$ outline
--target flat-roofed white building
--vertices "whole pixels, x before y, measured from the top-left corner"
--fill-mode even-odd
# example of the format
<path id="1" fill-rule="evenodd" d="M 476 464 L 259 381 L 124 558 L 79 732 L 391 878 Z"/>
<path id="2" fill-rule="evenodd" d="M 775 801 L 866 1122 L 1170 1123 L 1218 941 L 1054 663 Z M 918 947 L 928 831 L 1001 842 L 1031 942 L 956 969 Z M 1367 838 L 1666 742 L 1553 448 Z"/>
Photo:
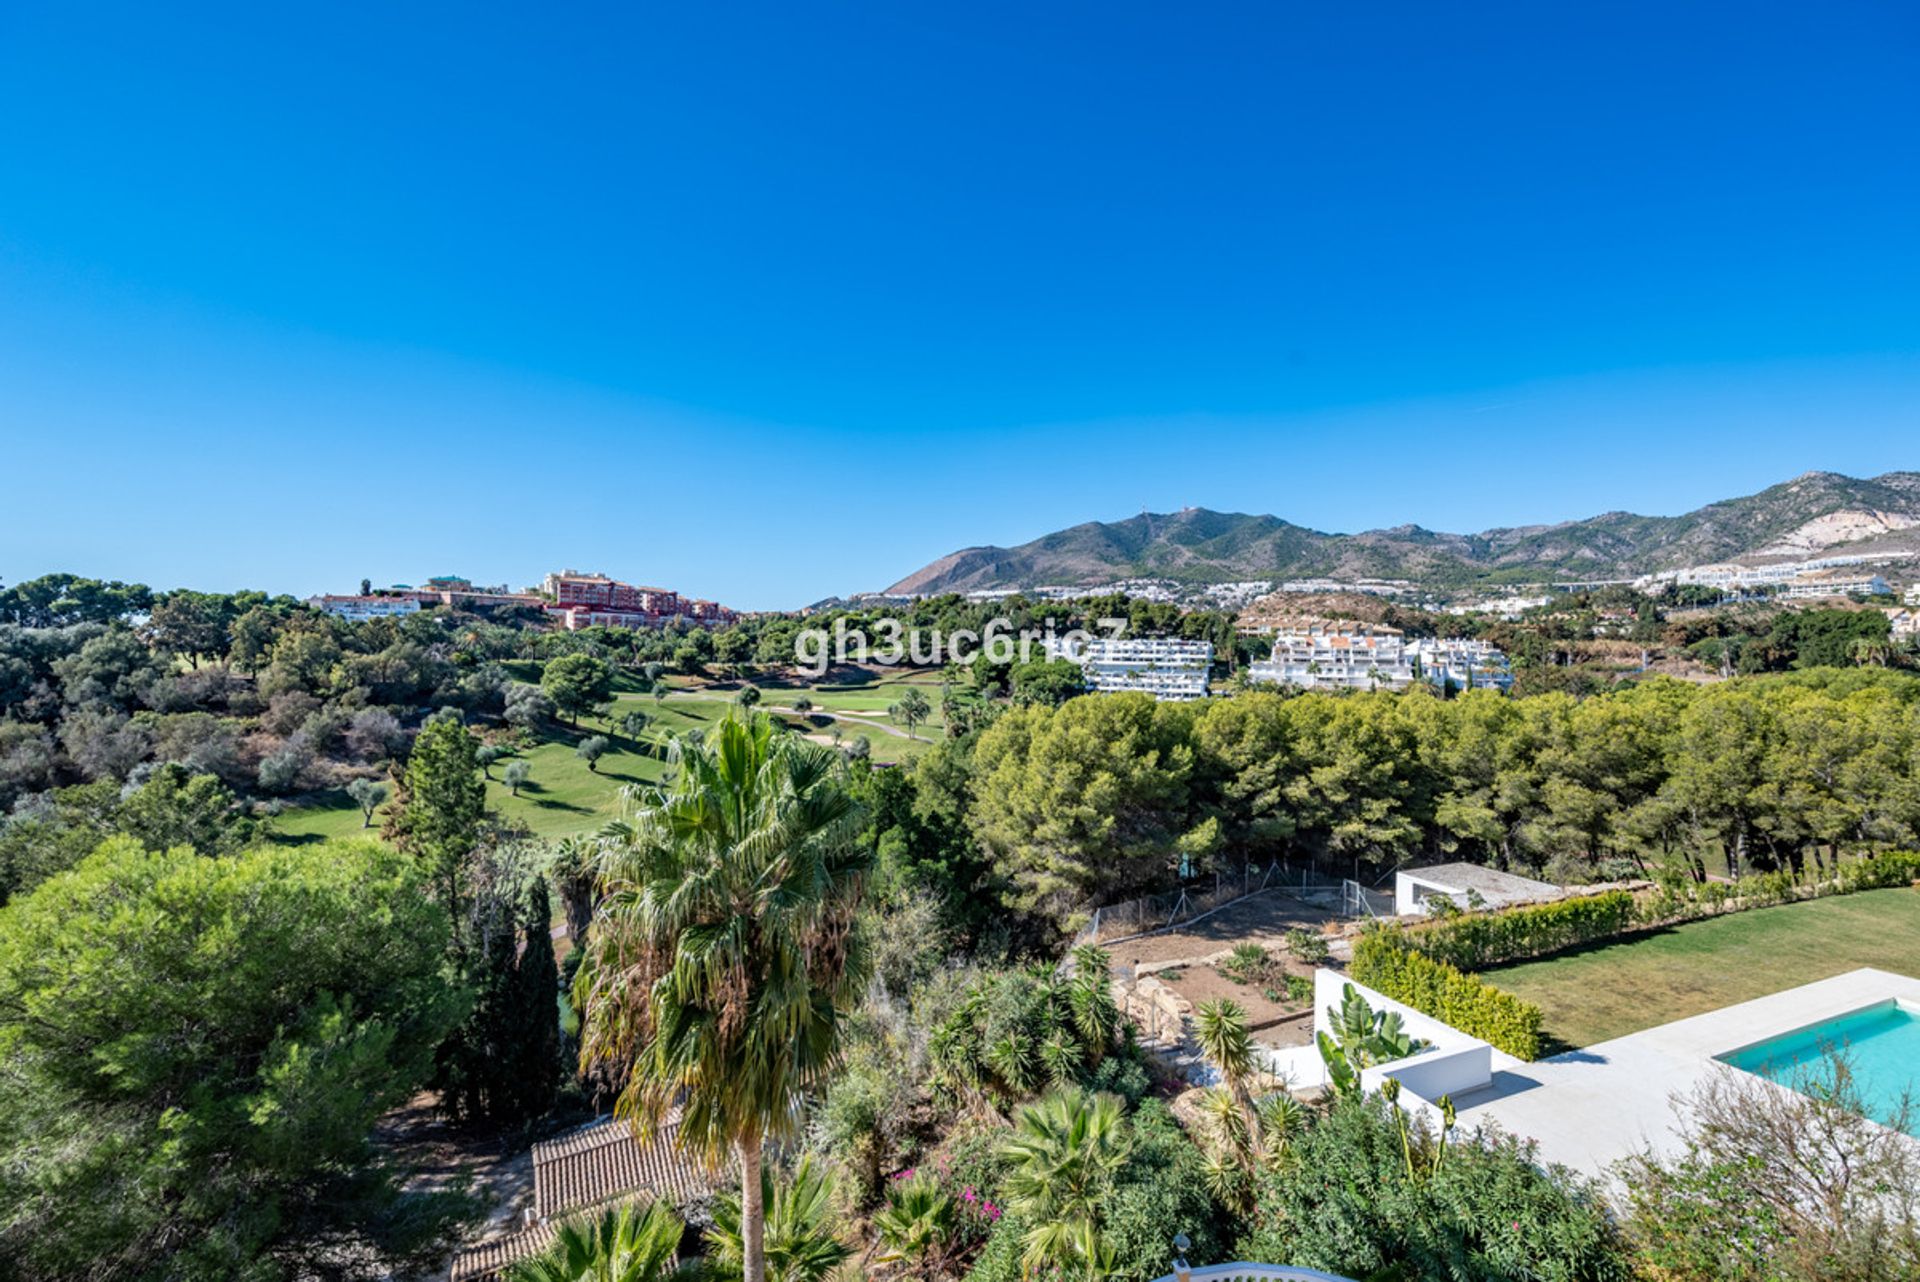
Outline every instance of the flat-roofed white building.
<path id="1" fill-rule="evenodd" d="M 1841 596 L 1886 594 L 1891 590 L 1887 580 L 1879 574 L 1835 569 L 1805 573 L 1794 577 L 1779 588 L 1776 594 L 1785 599 L 1802 599 Z"/>
<path id="2" fill-rule="evenodd" d="M 1431 913 L 1430 898 L 1443 895 L 1457 909 L 1497 908 L 1516 904 L 1542 902 L 1563 898 L 1566 892 L 1560 886 L 1470 863 L 1458 862 L 1400 871 L 1395 876 L 1395 906 L 1397 915 L 1423 915 Z"/>
<path id="3" fill-rule="evenodd" d="M 1513 681 L 1510 661 L 1503 651 L 1484 640 L 1458 638 L 1444 639 L 1417 639 L 1408 648 L 1420 678 L 1444 691 L 1449 684 L 1460 690 L 1495 688 L 1504 693 L 1511 689 Z"/>
<path id="4" fill-rule="evenodd" d="M 1196 700 L 1208 696 L 1213 650 L 1211 641 L 1144 638 L 1125 639 L 1091 639 L 1076 649 L 1059 642 L 1049 648 L 1051 654 L 1081 664 L 1089 689 L 1099 692 L 1143 691 L 1162 701 Z"/>
<path id="5" fill-rule="evenodd" d="M 369 619 L 410 615 L 421 610 L 421 601 L 414 596 L 380 595 L 318 595 L 307 599 L 306 604 L 315 609 L 352 621 L 365 621 Z"/>
<path id="6" fill-rule="evenodd" d="M 1393 628 L 1355 625 L 1352 629 L 1316 624 L 1279 630 L 1274 635 L 1271 660 L 1249 664 L 1249 677 L 1256 682 L 1287 685 L 1308 689 L 1402 690 L 1414 680 L 1414 673 L 1403 635 Z"/>

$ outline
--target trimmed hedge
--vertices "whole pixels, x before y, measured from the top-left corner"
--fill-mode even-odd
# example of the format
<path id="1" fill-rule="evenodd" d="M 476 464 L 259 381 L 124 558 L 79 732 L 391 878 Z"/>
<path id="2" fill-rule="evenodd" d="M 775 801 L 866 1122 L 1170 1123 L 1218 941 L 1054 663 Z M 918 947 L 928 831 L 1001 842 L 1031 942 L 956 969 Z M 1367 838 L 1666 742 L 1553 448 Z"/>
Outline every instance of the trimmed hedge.
<path id="1" fill-rule="evenodd" d="M 1838 877 L 1839 893 L 1920 884 L 1920 851 L 1889 851 L 1878 855 L 1841 864 Z"/>
<path id="2" fill-rule="evenodd" d="M 1636 925 L 1635 895 L 1625 889 L 1494 912 L 1483 912 L 1443 919 L 1408 930 L 1407 945 L 1428 957 L 1466 971 L 1478 971 L 1513 960 L 1536 957 L 1621 934 Z"/>
<path id="3" fill-rule="evenodd" d="M 1446 963 L 1434 960 L 1410 948 L 1404 932 L 1389 927 L 1363 936 L 1355 942 L 1350 978 L 1523 1060 L 1537 1059 L 1541 1049 L 1542 1010 Z"/>
<path id="4" fill-rule="evenodd" d="M 1542 904 L 1438 919 L 1405 929 L 1405 946 L 1435 960 L 1471 973 L 1618 937 L 1642 929 L 1750 909 L 1920 882 L 1920 852 L 1891 851 L 1843 862 L 1835 875 L 1824 880 L 1803 880 L 1786 871 L 1750 875 L 1734 883 L 1711 882 L 1683 896 L 1669 890 L 1643 897 L 1619 889 Z"/>

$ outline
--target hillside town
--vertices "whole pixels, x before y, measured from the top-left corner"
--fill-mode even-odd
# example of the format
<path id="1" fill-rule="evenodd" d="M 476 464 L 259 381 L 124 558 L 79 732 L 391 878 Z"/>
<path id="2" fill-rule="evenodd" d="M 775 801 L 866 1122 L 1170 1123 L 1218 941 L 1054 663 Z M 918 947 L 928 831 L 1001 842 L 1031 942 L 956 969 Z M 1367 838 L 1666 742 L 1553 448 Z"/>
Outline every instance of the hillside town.
<path id="1" fill-rule="evenodd" d="M 203 5 L 24 2 L 0 7 L 0 1274 L 0 1282 L 1920 1282 L 1920 5 L 1265 3 Z"/>
<path id="2" fill-rule="evenodd" d="M 323 594 L 307 598 L 308 606 L 349 621 L 409 615 L 425 606 L 440 605 L 475 611 L 523 608 L 542 612 L 557 626 L 573 632 L 585 627 L 656 628 L 682 621 L 704 627 L 726 627 L 738 618 L 737 612 L 710 600 L 685 598 L 671 590 L 627 584 L 601 574 L 584 574 L 571 569 L 547 574 L 538 591 L 513 592 L 504 586 L 478 586 L 462 576 L 434 576 L 418 587 L 403 584 L 346 595 Z"/>

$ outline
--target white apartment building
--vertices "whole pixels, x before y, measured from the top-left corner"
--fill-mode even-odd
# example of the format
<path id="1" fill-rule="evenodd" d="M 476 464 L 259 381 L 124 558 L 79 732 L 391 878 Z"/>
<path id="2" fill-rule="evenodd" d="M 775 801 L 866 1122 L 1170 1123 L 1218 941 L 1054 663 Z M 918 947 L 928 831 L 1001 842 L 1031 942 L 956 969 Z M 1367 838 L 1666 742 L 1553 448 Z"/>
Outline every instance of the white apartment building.
<path id="1" fill-rule="evenodd" d="M 1510 660 L 1502 651 L 1487 641 L 1461 638 L 1416 640 L 1407 648 L 1421 678 L 1444 691 L 1449 684 L 1459 690 L 1493 688 L 1505 693 L 1511 690 L 1513 682 Z"/>
<path id="2" fill-rule="evenodd" d="M 308 606 L 338 617 L 357 622 L 378 618 L 403 616 L 417 613 L 421 608 L 421 602 L 413 596 L 318 595 L 305 600 Z"/>
<path id="3" fill-rule="evenodd" d="M 1208 696 L 1213 650 L 1211 641 L 1137 638 L 1088 640 L 1077 652 L 1060 642 L 1049 647 L 1049 653 L 1081 664 L 1089 689 L 1099 692 L 1143 691 L 1162 701 L 1194 700 Z"/>
<path id="4" fill-rule="evenodd" d="M 1357 626 L 1350 629 L 1310 624 L 1275 632 L 1271 660 L 1248 665 L 1251 681 L 1313 689 L 1404 690 L 1415 678 L 1403 635 L 1391 628 Z"/>
<path id="5" fill-rule="evenodd" d="M 1803 599 L 1836 596 L 1873 595 L 1891 592 L 1885 577 L 1874 573 L 1835 569 L 1801 574 L 1781 585 L 1776 592 L 1777 596 L 1786 599 Z"/>
<path id="6" fill-rule="evenodd" d="M 1442 612 L 1450 615 L 1461 616 L 1478 613 L 1491 614 L 1505 621 L 1517 621 L 1524 611 L 1549 605 L 1554 599 L 1549 595 L 1533 597 L 1497 597 L 1449 605 Z"/>
<path id="7" fill-rule="evenodd" d="M 1841 555 L 1765 565 L 1723 563 L 1691 567 L 1645 576 L 1635 581 L 1635 586 L 1643 590 L 1653 590 L 1667 583 L 1702 585 L 1732 591 L 1756 587 L 1776 587 L 1813 579 L 1819 573 L 1847 567 L 1910 558 L 1915 554 L 1906 550 L 1865 555 Z M 1862 571 L 1846 577 L 1869 582 L 1883 581 L 1880 576 Z M 1818 591 L 1800 595 L 1824 595 Z"/>

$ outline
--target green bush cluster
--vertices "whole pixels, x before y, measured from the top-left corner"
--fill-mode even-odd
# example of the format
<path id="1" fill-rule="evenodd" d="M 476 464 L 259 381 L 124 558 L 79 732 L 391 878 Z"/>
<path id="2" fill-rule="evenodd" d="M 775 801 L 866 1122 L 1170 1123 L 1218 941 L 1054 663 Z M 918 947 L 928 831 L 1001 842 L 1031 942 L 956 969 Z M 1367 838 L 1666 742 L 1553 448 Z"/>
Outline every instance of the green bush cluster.
<path id="1" fill-rule="evenodd" d="M 1098 1275 L 1112 1282 L 1143 1282 L 1166 1274 L 1172 1239 L 1183 1232 L 1190 1238 L 1189 1256 L 1201 1260 L 1227 1258 L 1232 1222 L 1208 1191 L 1204 1157 L 1162 1100 L 1146 1100 L 1129 1115 L 1126 1127 L 1126 1158 L 1117 1170 L 1097 1176 L 1097 1225 L 1102 1244 L 1112 1251 L 1111 1270 Z M 1019 1282 L 1022 1278 L 1063 1276 L 1047 1269 L 1029 1271 L 1021 1262 L 1026 1235 L 1035 1225 L 1011 1208 L 995 1226 L 965 1282 Z"/>
<path id="2" fill-rule="evenodd" d="M 1841 866 L 1838 878 L 1841 893 L 1872 889 L 1891 888 L 1920 883 L 1920 851 L 1896 850 L 1852 861 Z"/>
<path id="3" fill-rule="evenodd" d="M 1521 1059 L 1534 1060 L 1540 1053 L 1543 1012 L 1538 1008 L 1442 961 L 1436 961 L 1410 947 L 1404 931 L 1388 929 L 1367 934 L 1355 943 L 1350 978 Z"/>
<path id="4" fill-rule="evenodd" d="M 1499 1279 L 1505 1282 L 1624 1282 L 1630 1275 L 1626 1245 L 1609 1220 L 1600 1189 L 1557 1168 L 1543 1168 L 1531 1146 L 1494 1132 L 1454 1133 L 1444 1142 L 1422 1124 L 1403 1142 L 1400 1118 L 1378 1095 L 1348 1097 L 1317 1114 L 1289 1146 L 1288 1159 L 1261 1173 L 1255 1211 L 1236 1249 L 1239 1259 L 1284 1261 L 1360 1279 Z"/>
<path id="5" fill-rule="evenodd" d="M 1621 889 L 1591 895 L 1494 912 L 1461 915 L 1411 929 L 1405 935 L 1408 946 L 1430 958 L 1470 972 L 1521 959 L 1536 957 L 1619 935 L 1637 924 L 1634 894 Z"/>
<path id="6" fill-rule="evenodd" d="M 1690 888 L 1685 894 L 1671 885 L 1640 901 L 1636 912 L 1638 926 L 1664 925 L 1752 909 L 1885 888 L 1896 888 L 1920 881 L 1920 852 L 1895 850 L 1842 862 L 1833 876 L 1809 880 L 1788 870 L 1744 876 L 1737 882 L 1710 882 Z"/>

